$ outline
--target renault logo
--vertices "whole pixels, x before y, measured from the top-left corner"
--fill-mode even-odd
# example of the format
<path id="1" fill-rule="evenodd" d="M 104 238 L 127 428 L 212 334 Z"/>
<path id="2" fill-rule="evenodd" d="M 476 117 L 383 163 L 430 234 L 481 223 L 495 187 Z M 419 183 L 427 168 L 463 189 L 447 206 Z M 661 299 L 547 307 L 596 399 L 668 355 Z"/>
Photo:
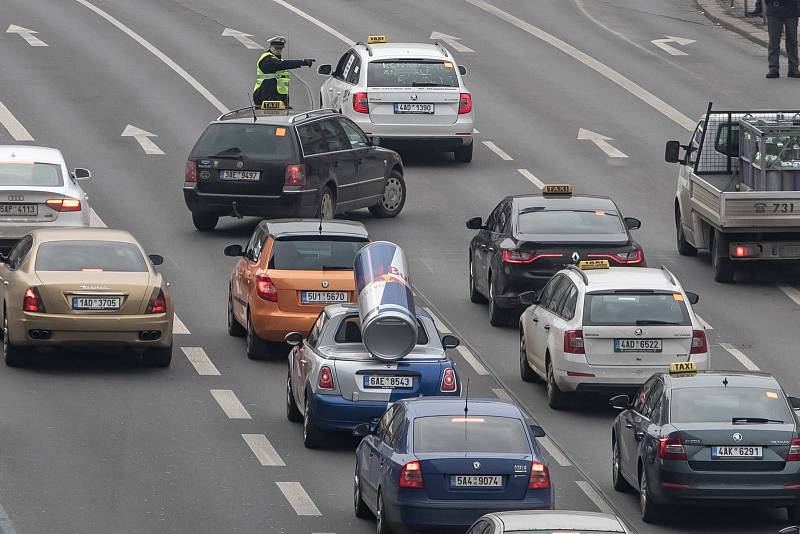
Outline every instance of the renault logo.
<path id="1" fill-rule="evenodd" d="M 743 439 L 743 437 L 741 433 L 740 433 L 737 432 L 732 435 L 733 440 L 737 442 L 741 442 Z"/>
<path id="2" fill-rule="evenodd" d="M 643 334 L 643 330 L 640 328 L 636 328 L 634 331 L 634 335 L 636 336 L 640 336 Z"/>
<path id="3" fill-rule="evenodd" d="M 324 279 L 321 283 L 322 288 L 328 288 L 329 286 L 329 282 L 325 280 Z"/>
<path id="4" fill-rule="evenodd" d="M 576 250 L 572 255 L 571 258 L 574 262 L 578 262 L 579 258 L 580 260 L 580 255 L 579 255 Z"/>
<path id="5" fill-rule="evenodd" d="M 480 462 L 476 461 L 474 463 L 473 461 L 473 466 L 476 470 L 480 468 L 481 466 Z"/>
<path id="6" fill-rule="evenodd" d="M 411 100 L 413 101 L 417 101 L 418 99 L 418 95 L 416 94 L 412 94 L 410 97 Z"/>
<path id="7" fill-rule="evenodd" d="M 10 194 L 12 195 L 8 195 L 8 200 L 12 202 L 17 202 L 24 201 L 24 195 L 20 194 Z"/>

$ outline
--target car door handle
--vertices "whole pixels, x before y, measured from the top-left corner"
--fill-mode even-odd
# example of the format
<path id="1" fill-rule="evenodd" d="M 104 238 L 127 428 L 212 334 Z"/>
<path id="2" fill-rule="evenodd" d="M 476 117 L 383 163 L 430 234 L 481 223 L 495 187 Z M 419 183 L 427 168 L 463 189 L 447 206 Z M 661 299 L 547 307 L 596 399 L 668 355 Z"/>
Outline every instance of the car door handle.
<path id="1" fill-rule="evenodd" d="M 644 436 L 644 432 L 638 431 L 636 432 L 635 432 L 634 436 L 637 441 L 641 441 Z"/>
<path id="2" fill-rule="evenodd" d="M 632 424 L 628 423 L 626 423 L 625 426 L 626 428 L 630 428 L 630 429 L 634 428 Z"/>
<path id="3" fill-rule="evenodd" d="M 493 247 L 488 247 L 488 249 L 490 252 L 494 252 L 495 250 L 495 248 Z"/>
<path id="4" fill-rule="evenodd" d="M 533 317 L 531 322 L 538 323 L 539 319 L 537 317 Z"/>
<path id="5" fill-rule="evenodd" d="M 542 328 L 544 328 L 544 330 L 550 330 L 551 326 L 550 325 L 546 325 Z"/>

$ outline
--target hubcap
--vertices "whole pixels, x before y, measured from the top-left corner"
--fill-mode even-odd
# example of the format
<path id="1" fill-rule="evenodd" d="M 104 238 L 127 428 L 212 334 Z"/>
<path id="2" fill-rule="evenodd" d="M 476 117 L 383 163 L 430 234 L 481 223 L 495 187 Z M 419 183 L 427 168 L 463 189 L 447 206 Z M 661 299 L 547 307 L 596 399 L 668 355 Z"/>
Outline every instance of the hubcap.
<path id="1" fill-rule="evenodd" d="M 393 211 L 397 209 L 401 202 L 403 193 L 400 181 L 395 177 L 390 177 L 387 182 L 383 195 L 382 204 L 387 211 Z"/>
<path id="2" fill-rule="evenodd" d="M 333 202 L 330 193 L 325 193 L 321 200 L 321 206 L 320 210 L 322 218 L 327 219 L 333 218 Z"/>
<path id="3" fill-rule="evenodd" d="M 644 510 L 647 504 L 647 490 L 646 475 L 643 473 L 641 477 L 640 484 L 640 501 L 641 509 Z"/>
<path id="4" fill-rule="evenodd" d="M 525 371 L 526 363 L 526 347 L 524 337 L 521 336 L 520 341 L 520 364 L 521 370 Z"/>
<path id="5" fill-rule="evenodd" d="M 383 508 L 382 498 L 379 496 L 376 516 L 376 520 L 377 530 L 378 534 L 382 534 L 383 531 L 382 526 L 382 518 L 383 512 L 382 508 Z"/>
<path id="6" fill-rule="evenodd" d="M 357 509 L 359 503 L 360 497 L 360 487 L 359 482 L 358 475 L 354 475 L 354 505 Z"/>
<path id="7" fill-rule="evenodd" d="M 547 374 L 548 379 L 547 382 L 547 395 L 548 399 L 552 399 L 554 392 L 554 378 L 552 370 L 552 365 L 548 365 Z"/>

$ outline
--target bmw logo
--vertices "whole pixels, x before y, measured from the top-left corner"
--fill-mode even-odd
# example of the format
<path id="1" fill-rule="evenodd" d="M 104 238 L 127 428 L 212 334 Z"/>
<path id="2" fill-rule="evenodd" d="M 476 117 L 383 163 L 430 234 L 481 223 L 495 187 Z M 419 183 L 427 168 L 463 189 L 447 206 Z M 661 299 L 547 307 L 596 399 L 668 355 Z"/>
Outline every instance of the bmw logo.
<path id="1" fill-rule="evenodd" d="M 474 463 L 473 461 L 473 466 L 476 470 L 480 468 L 481 466 L 480 462 L 476 461 Z"/>
<path id="2" fill-rule="evenodd" d="M 732 435 L 733 440 L 737 442 L 741 442 L 743 439 L 743 437 L 741 433 L 740 433 L 737 432 Z"/>
<path id="3" fill-rule="evenodd" d="M 321 283 L 322 288 L 328 288 L 329 286 L 329 282 L 325 280 L 324 279 Z"/>

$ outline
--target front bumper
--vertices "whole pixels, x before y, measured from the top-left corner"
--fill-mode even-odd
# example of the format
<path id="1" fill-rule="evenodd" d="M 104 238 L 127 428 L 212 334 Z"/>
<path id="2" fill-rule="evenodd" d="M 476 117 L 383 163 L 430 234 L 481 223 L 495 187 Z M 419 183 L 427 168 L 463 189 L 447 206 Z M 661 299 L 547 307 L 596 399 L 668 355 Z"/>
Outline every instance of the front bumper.
<path id="1" fill-rule="evenodd" d="M 330 431 L 352 431 L 355 426 L 362 423 L 368 423 L 380 418 L 386 410 L 391 401 L 353 401 L 334 394 L 328 395 L 315 393 L 310 397 L 311 405 L 314 415 L 314 421 L 319 428 Z"/>
<path id="2" fill-rule="evenodd" d="M 184 187 L 183 192 L 186 205 L 191 212 L 206 213 L 221 216 L 254 216 L 271 218 L 280 217 L 311 217 L 316 216 L 318 191 L 314 189 L 283 193 L 275 196 L 256 196 L 201 193 L 194 187 Z"/>

